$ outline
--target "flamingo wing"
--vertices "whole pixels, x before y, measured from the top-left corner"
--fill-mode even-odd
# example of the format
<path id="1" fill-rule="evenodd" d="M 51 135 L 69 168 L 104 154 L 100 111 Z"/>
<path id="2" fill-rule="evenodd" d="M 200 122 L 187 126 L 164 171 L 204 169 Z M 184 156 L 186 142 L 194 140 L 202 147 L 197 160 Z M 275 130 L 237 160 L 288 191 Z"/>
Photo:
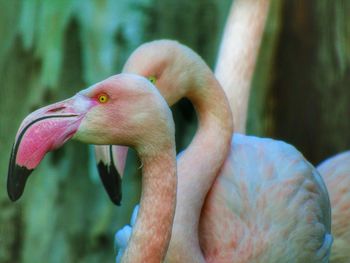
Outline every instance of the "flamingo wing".
<path id="1" fill-rule="evenodd" d="M 200 243 L 206 258 L 208 262 L 248 262 L 252 263 L 303 262 L 313 263 L 328 262 L 329 252 L 332 242 L 332 237 L 330 233 L 330 205 L 326 188 L 319 174 L 294 147 L 279 141 L 235 134 L 232 141 L 232 150 L 206 199 L 201 215 L 199 231 Z"/>

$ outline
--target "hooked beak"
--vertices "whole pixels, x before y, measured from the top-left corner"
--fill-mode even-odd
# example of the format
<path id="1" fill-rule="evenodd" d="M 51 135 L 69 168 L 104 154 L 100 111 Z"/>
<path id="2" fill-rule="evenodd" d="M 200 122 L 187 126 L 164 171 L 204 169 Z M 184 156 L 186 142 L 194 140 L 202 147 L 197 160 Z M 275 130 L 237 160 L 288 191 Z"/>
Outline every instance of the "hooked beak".
<path id="1" fill-rule="evenodd" d="M 113 203 L 119 206 L 121 204 L 122 194 L 122 179 L 124 172 L 128 149 L 129 148 L 125 146 L 113 145 L 95 145 L 95 155 L 97 163 L 97 167 L 100 177 L 105 189 Z"/>
<path id="2" fill-rule="evenodd" d="M 16 139 L 12 149 L 9 163 L 7 187 L 9 198 L 13 201 L 18 200 L 23 193 L 27 179 L 31 173 L 39 164 L 47 152 L 54 150 L 60 147 L 76 133 L 82 120 L 89 109 L 93 106 L 93 102 L 83 95 L 78 94 L 70 99 L 41 108 L 27 116 L 22 123 L 17 133 Z"/>

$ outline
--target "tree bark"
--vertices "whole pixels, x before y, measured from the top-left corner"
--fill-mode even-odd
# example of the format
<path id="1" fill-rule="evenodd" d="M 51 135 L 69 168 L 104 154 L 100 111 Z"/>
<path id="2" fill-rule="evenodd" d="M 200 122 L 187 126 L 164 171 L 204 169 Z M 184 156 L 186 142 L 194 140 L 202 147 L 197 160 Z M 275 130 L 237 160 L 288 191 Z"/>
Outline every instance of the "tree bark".
<path id="1" fill-rule="evenodd" d="M 350 90 L 348 86 L 350 78 L 350 29 L 347 17 L 350 9 L 350 1 L 304 1 L 300 0 L 294 1 L 284 1 L 282 27 L 274 65 L 274 73 L 275 77 L 272 87 L 271 95 L 272 105 L 272 114 L 274 122 L 271 134 L 294 145 L 311 161 L 315 164 L 334 154 L 350 147 L 350 123 L 349 119 L 350 107 Z"/>

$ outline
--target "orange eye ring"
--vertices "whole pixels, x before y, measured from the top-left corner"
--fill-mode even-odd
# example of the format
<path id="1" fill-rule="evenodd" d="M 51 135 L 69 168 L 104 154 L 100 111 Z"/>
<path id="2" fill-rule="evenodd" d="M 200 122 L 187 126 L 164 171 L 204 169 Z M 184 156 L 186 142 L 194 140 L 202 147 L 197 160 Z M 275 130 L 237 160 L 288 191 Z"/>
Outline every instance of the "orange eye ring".
<path id="1" fill-rule="evenodd" d="M 109 99 L 107 94 L 102 94 L 98 95 L 98 101 L 101 103 L 106 103 L 108 100 Z"/>

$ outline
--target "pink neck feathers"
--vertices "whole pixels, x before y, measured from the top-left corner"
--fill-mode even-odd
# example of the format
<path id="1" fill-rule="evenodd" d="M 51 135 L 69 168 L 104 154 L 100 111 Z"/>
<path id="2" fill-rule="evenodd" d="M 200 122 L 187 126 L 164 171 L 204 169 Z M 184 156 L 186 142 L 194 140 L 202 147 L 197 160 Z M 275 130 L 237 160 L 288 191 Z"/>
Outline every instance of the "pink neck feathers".
<path id="1" fill-rule="evenodd" d="M 215 74 L 223 87 L 229 101 L 233 115 L 235 127 L 235 132 L 245 133 L 246 122 L 249 97 L 251 82 L 264 29 L 270 3 L 270 0 L 236 0 L 233 4 L 227 21 L 219 52 Z"/>

